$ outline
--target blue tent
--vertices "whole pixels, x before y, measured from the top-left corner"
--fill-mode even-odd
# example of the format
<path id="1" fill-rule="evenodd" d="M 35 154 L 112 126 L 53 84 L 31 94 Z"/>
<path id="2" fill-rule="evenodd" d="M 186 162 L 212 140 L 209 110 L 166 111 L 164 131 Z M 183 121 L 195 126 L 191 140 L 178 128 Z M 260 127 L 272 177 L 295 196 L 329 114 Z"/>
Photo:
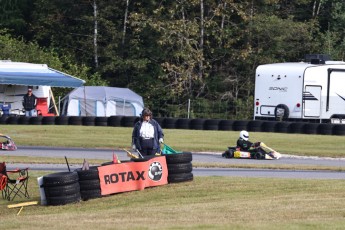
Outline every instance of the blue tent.
<path id="1" fill-rule="evenodd" d="M 70 87 L 74 88 L 82 86 L 85 82 L 85 81 L 67 74 L 58 71 L 54 69 L 50 68 L 45 64 L 35 64 L 18 62 L 4 61 L 0 61 L 0 84 L 13 85 L 38 86 L 64 87 Z"/>

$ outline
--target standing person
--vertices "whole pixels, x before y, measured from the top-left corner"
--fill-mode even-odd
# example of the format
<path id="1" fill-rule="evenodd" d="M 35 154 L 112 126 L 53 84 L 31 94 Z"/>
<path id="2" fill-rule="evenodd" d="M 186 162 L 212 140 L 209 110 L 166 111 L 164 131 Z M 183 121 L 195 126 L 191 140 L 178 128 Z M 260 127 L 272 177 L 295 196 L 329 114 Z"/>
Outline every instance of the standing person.
<path id="1" fill-rule="evenodd" d="M 132 134 L 132 150 L 138 150 L 144 156 L 150 155 L 154 155 L 160 151 L 160 144 L 163 143 L 163 138 L 164 136 L 162 128 L 156 120 L 152 119 L 152 112 L 148 108 L 144 108 L 141 114 L 141 118 L 134 126 Z"/>
<path id="2" fill-rule="evenodd" d="M 32 89 L 30 88 L 29 88 L 27 93 L 23 98 L 23 106 L 25 111 L 25 115 L 29 117 L 32 116 L 37 116 L 36 109 L 37 101 L 37 97 L 32 93 Z"/>

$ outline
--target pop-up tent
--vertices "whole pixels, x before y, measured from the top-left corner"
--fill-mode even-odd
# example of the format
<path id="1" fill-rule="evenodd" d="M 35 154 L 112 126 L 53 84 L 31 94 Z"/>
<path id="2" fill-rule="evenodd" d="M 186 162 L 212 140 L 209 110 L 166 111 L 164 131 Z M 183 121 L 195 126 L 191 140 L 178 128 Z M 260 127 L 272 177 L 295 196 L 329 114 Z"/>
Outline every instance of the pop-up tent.
<path id="1" fill-rule="evenodd" d="M 69 116 L 106 116 L 106 117 L 119 115 L 124 116 L 139 116 L 143 109 L 144 105 L 142 97 L 131 90 L 127 88 L 108 87 L 100 86 L 84 86 L 75 89 L 66 96 L 63 100 L 63 114 Z"/>
<path id="2" fill-rule="evenodd" d="M 73 87 L 73 88 L 82 86 L 85 82 L 85 81 L 74 77 L 69 75 L 50 68 L 45 64 L 35 64 L 18 62 L 4 61 L 0 61 L 0 84 L 13 85 L 36 86 L 66 87 Z"/>
<path id="3" fill-rule="evenodd" d="M 51 87 L 69 87 L 73 88 L 81 86 L 85 83 L 85 81 L 69 75 L 48 67 L 46 64 L 37 64 L 18 62 L 4 61 L 0 61 L 0 109 L 4 104 L 10 109 L 9 113 L 12 114 L 23 115 L 23 107 L 22 105 L 23 97 L 27 92 L 28 86 L 33 90 L 33 94 L 39 99 L 37 107 L 41 110 L 41 115 L 45 116 L 48 115 L 48 111 L 50 106 L 50 99 L 53 99 Z M 56 111 L 57 109 L 54 103 L 55 109 Z"/>

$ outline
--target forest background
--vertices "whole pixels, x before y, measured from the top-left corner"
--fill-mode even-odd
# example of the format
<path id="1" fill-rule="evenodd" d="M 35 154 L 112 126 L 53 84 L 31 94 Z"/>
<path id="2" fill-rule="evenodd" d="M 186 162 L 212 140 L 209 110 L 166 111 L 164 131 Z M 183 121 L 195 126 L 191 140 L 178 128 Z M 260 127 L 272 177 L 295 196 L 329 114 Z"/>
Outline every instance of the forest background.
<path id="1" fill-rule="evenodd" d="M 305 54 L 329 54 L 333 60 L 344 60 L 345 42 L 345 2 L 341 0 L 208 0 L 178 0 L 174 1 L 162 0 L 33 0 L 0 0 L 0 60 L 8 60 L 35 63 L 46 63 L 51 67 L 85 80 L 87 85 L 100 85 L 116 87 L 127 87 L 144 97 L 145 106 L 151 107 L 155 116 L 166 117 L 187 117 L 188 105 L 190 101 L 190 118 L 252 119 L 253 99 L 256 67 L 261 64 L 280 62 L 303 61 Z M 71 89 L 53 88 L 55 97 L 64 97 Z"/>

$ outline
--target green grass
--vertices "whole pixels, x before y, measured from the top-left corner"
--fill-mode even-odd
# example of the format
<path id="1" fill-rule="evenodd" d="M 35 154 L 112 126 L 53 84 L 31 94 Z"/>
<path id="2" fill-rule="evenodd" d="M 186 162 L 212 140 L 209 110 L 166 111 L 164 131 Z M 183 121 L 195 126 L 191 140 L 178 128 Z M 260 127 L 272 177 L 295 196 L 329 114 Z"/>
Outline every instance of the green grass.
<path id="1" fill-rule="evenodd" d="M 194 181 L 149 188 L 142 191 L 128 192 L 62 206 L 43 206 L 39 205 L 24 207 L 19 216 L 16 215 L 20 208 L 9 209 L 5 206 L 14 202 L 0 200 L 1 229 L 49 229 L 53 230 L 70 229 L 174 229 L 301 229 L 342 229 L 345 223 L 344 194 L 345 180 L 313 180 L 291 179 L 244 178 L 232 177 L 196 177 Z M 36 177 L 47 174 L 49 172 L 32 172 L 29 188 L 31 197 L 30 201 L 40 200 Z M 17 202 L 25 202 L 25 199 L 18 199 Z"/>
<path id="2" fill-rule="evenodd" d="M 40 125 L 42 126 L 26 125 L 4 125 L 0 127 L 2 133 L 11 136 L 17 145 L 46 146 L 61 146 L 72 147 L 120 149 L 125 148 L 129 149 L 131 145 L 132 128 L 118 127 L 70 126 Z M 251 141 L 261 141 L 283 154 L 289 154 L 305 156 L 336 157 L 345 157 L 345 147 L 344 136 L 322 135 L 313 135 L 293 134 L 273 133 L 251 132 L 250 137 Z M 165 143 L 171 147 L 177 150 L 201 152 L 223 152 L 229 146 L 234 146 L 238 137 L 239 132 L 235 131 L 216 131 L 165 129 Z"/>

